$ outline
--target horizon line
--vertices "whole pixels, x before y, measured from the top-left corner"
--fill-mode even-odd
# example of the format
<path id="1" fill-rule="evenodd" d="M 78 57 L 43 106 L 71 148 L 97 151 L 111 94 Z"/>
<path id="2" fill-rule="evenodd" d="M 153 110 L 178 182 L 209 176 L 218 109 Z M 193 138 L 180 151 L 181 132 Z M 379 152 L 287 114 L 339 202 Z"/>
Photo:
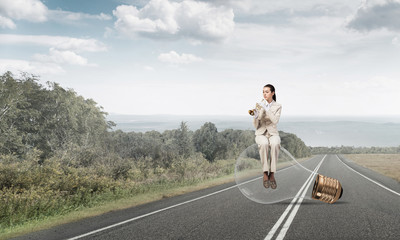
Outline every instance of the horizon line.
<path id="1" fill-rule="evenodd" d="M 178 116 L 185 116 L 202 117 L 207 117 L 205 116 L 213 117 L 224 117 L 228 116 L 241 117 L 246 117 L 250 115 L 246 114 L 241 114 L 243 115 L 235 114 L 171 114 L 160 113 L 154 114 L 148 114 L 126 113 L 121 113 L 109 112 L 111 113 L 107 113 L 107 116 L 115 115 L 124 116 Z M 383 114 L 377 115 L 347 115 L 349 114 L 338 115 L 334 114 L 330 115 L 323 115 L 325 114 L 317 115 L 308 115 L 284 114 L 286 115 L 281 115 L 281 117 L 304 117 L 308 118 L 315 117 L 371 117 L 380 118 L 389 117 L 400 118 L 400 114 L 387 114 L 381 115 Z"/>

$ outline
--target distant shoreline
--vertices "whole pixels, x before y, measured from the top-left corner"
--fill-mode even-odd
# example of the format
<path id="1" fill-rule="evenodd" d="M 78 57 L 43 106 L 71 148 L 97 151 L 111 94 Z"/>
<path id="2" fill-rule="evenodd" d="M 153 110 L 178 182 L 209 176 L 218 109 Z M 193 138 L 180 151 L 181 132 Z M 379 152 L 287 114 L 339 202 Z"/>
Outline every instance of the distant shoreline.
<path id="1" fill-rule="evenodd" d="M 396 123 L 400 123 L 400 115 L 383 115 L 375 116 L 377 115 L 363 116 L 345 116 L 331 115 L 333 116 L 323 115 L 308 116 L 298 115 L 281 115 L 281 121 L 344 121 L 377 122 L 381 123 L 388 122 Z M 167 119 L 182 119 L 182 121 L 185 121 L 197 119 L 232 119 L 236 119 L 251 120 L 251 116 L 246 114 L 240 115 L 185 115 L 163 114 L 142 115 L 138 114 L 122 114 L 110 113 L 107 117 L 108 120 L 115 120 L 119 121 L 121 120 L 144 119 L 152 119 L 156 118 Z"/>
<path id="2" fill-rule="evenodd" d="M 301 116 L 282 116 L 278 125 L 278 130 L 295 134 L 299 137 L 309 146 L 341 146 L 368 147 L 375 146 L 379 147 L 400 146 L 400 116 L 313 116 L 309 117 Z M 207 116 L 197 115 L 132 115 L 110 114 L 106 119 L 114 122 L 118 125 L 112 130 L 121 130 L 125 132 L 140 132 L 155 131 L 162 132 L 166 130 L 170 130 L 177 129 L 182 121 L 187 123 L 190 130 L 194 131 L 198 129 L 206 122 L 211 122 L 215 124 L 219 132 L 229 129 L 246 130 L 254 130 L 251 116 L 246 115 L 240 116 L 211 115 Z"/>

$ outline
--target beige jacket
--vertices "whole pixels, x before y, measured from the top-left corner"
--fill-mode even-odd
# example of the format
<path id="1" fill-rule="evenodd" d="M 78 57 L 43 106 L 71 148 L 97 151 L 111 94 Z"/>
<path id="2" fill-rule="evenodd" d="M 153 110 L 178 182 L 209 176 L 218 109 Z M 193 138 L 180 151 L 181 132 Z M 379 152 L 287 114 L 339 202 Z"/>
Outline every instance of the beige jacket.
<path id="1" fill-rule="evenodd" d="M 270 107 L 268 111 L 265 111 L 263 107 L 257 116 L 258 117 L 253 119 L 253 124 L 256 128 L 255 135 L 263 135 L 266 131 L 271 135 L 278 135 L 279 137 L 279 133 L 277 129 L 277 124 L 279 121 L 281 113 L 281 108 L 282 108 L 281 104 L 278 103 L 274 101 L 272 101 Z"/>

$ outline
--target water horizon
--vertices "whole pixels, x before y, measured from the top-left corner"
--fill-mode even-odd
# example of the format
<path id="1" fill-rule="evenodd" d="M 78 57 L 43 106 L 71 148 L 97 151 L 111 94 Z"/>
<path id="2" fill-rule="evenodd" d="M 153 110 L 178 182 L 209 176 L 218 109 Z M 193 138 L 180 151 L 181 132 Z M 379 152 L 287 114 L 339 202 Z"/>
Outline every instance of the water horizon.
<path id="1" fill-rule="evenodd" d="M 370 147 L 374 146 L 379 147 L 395 147 L 400 145 L 400 115 L 384 116 L 286 116 L 282 116 L 278 125 L 278 130 L 295 134 L 304 141 L 306 145 L 314 147 L 321 146 L 331 147 L 338 146 Z M 239 116 L 233 115 L 171 115 L 164 114 L 146 115 L 113 114 L 109 114 L 106 119 L 117 124 L 112 130 L 120 130 L 126 132 L 140 132 L 155 131 L 162 132 L 166 130 L 178 129 L 181 122 L 185 122 L 190 130 L 194 131 L 200 128 L 205 122 L 211 122 L 215 124 L 219 132 L 229 129 L 246 130 L 255 130 L 252 124 L 252 117 L 248 115 L 243 115 Z"/>

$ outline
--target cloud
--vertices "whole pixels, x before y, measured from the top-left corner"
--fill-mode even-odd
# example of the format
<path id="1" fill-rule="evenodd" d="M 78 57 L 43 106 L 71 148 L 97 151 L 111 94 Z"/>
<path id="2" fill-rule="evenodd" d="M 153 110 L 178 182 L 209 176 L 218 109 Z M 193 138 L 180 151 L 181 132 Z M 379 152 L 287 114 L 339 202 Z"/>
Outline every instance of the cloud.
<path id="1" fill-rule="evenodd" d="M 174 51 L 170 51 L 169 53 L 164 53 L 160 54 L 158 58 L 160 61 L 175 64 L 189 64 L 189 63 L 202 61 L 202 59 L 191 54 L 186 54 L 184 53 L 180 55 Z"/>
<path id="2" fill-rule="evenodd" d="M 99 41 L 95 39 L 89 38 L 87 39 L 58 36 L 38 35 L 24 35 L 4 34 L 0 34 L 0 44 L 32 44 L 53 47 L 60 50 L 68 50 L 78 52 L 95 52 L 106 51 L 107 49 L 106 45 Z"/>
<path id="3" fill-rule="evenodd" d="M 60 40 L 55 47 L 59 49 L 66 50 L 72 50 L 80 52 L 81 51 L 93 52 L 106 51 L 107 47 L 101 42 L 95 39 L 88 39 L 70 38 L 66 38 L 64 39 L 60 39 Z"/>
<path id="4" fill-rule="evenodd" d="M 16 27 L 15 23 L 9 18 L 5 17 L 4 17 L 0 15 L 0 27 L 3 28 L 15 29 Z"/>
<path id="5" fill-rule="evenodd" d="M 120 5 L 112 12 L 117 19 L 114 25 L 115 29 L 123 35 L 134 37 L 139 35 L 154 38 L 188 37 L 188 38 L 212 41 L 219 41 L 225 39 L 233 32 L 234 26 L 234 14 L 232 9 L 222 6 L 216 6 L 203 2 L 197 2 L 189 0 L 185 0 L 181 2 L 171 2 L 168 0 L 150 0 L 143 8 L 139 9 L 134 6 L 128 5 Z"/>
<path id="6" fill-rule="evenodd" d="M 60 51 L 56 49 L 52 48 L 50 48 L 49 53 L 48 55 L 36 54 L 33 58 L 38 61 L 41 62 L 46 62 L 60 64 L 64 64 L 64 63 L 73 65 L 90 66 L 94 66 L 90 64 L 89 65 L 87 59 L 71 51 Z"/>
<path id="7" fill-rule="evenodd" d="M 104 20 L 111 20 L 113 17 L 107 14 L 101 13 L 97 15 L 90 14 L 78 12 L 74 12 L 59 10 L 49 10 L 49 18 L 54 19 L 52 20 L 71 21 L 78 21 L 87 19 Z"/>
<path id="8" fill-rule="evenodd" d="M 33 55 L 33 62 L 17 60 L 15 61 L 8 61 L 8 63 L 16 64 L 16 68 L 9 64 L 6 65 L 12 69 L 21 69 L 21 71 L 27 71 L 35 73 L 61 73 L 65 71 L 58 65 L 67 64 L 85 66 L 96 66 L 96 64 L 88 63 L 88 60 L 77 53 L 84 52 L 95 52 L 106 51 L 107 47 L 101 42 L 95 39 L 86 39 L 74 38 L 59 36 L 35 35 L 24 35 L 0 34 L 0 45 L 32 44 L 35 45 L 45 46 L 49 47 L 49 54 L 37 54 Z"/>
<path id="9" fill-rule="evenodd" d="M 27 72 L 33 74 L 39 75 L 44 74 L 60 74 L 65 72 L 63 68 L 60 66 L 54 63 L 46 63 L 33 61 L 29 61 L 12 59 L 0 59 L 0 73 L 5 73 L 3 72 L 10 71 L 14 73 L 14 74 L 18 74 L 21 72 Z"/>
<path id="10" fill-rule="evenodd" d="M 0 16 L 11 19 L 20 20 L 26 20 L 34 22 L 42 22 L 47 20 L 47 16 L 48 10 L 46 6 L 42 2 L 38 0 L 0 0 Z"/>
<path id="11" fill-rule="evenodd" d="M 368 1 L 364 2 L 350 21 L 348 22 L 347 27 L 355 29 L 361 31 L 372 31 L 370 30 L 385 28 L 390 30 L 399 31 L 400 29 L 400 0 L 376 0 L 374 1 Z"/>
<path id="12" fill-rule="evenodd" d="M 166 0 L 158 0 L 154 1 L 150 1 L 145 7 L 140 10 L 133 6 L 123 5 L 117 7 L 112 13 L 118 18 L 115 24 L 115 28 L 121 31 L 122 33 L 127 34 L 139 32 L 150 33 L 154 33 L 159 32 L 169 34 L 175 34 L 178 30 L 178 24 L 174 18 L 176 7 L 179 3 L 171 3 Z"/>
<path id="13" fill-rule="evenodd" d="M 328 1 L 324 0 L 304 0 L 302 1 L 290 0 L 268 1 L 252 0 L 199 0 L 203 2 L 208 2 L 211 4 L 219 6 L 227 6 L 234 9 L 236 19 L 236 14 L 249 16 L 252 15 L 260 15 L 272 13 L 281 13 L 286 14 L 286 11 L 294 15 L 298 14 L 299 12 L 302 16 L 304 13 L 308 13 L 312 15 L 318 15 L 323 13 L 328 14 L 332 14 L 338 11 L 336 9 L 351 8 L 359 6 L 359 1 L 339 0 L 332 0 Z"/>
<path id="14" fill-rule="evenodd" d="M 13 20 L 27 20 L 33 22 L 43 22 L 48 20 L 52 20 L 66 22 L 75 22 L 88 19 L 103 20 L 111 20 L 112 16 L 102 13 L 96 15 L 78 12 L 73 12 L 61 10 L 50 10 L 39 0 L 0 0 L 0 28 L 6 28 L 15 29 L 16 26 Z"/>

